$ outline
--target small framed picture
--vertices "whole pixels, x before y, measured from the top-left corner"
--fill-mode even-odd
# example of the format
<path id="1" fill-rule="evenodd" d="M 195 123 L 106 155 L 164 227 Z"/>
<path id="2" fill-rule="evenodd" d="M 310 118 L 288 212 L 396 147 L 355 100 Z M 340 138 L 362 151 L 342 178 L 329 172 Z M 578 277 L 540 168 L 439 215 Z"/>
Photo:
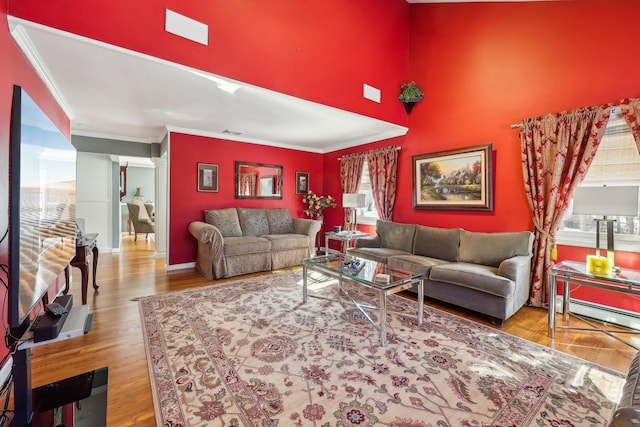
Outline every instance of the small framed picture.
<path id="1" fill-rule="evenodd" d="M 296 172 L 296 183 L 295 187 L 296 189 L 295 194 L 305 194 L 308 192 L 309 188 L 309 173 L 307 172 Z"/>
<path id="2" fill-rule="evenodd" d="M 197 191 L 202 192 L 218 192 L 218 165 L 212 164 L 198 163 Z"/>

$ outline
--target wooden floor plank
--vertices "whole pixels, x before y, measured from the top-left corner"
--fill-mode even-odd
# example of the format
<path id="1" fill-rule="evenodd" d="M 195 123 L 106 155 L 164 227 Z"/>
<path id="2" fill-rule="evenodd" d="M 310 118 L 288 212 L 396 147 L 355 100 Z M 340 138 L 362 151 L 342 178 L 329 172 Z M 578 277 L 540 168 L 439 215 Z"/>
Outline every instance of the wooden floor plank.
<path id="1" fill-rule="evenodd" d="M 34 348 L 32 352 L 32 382 L 35 387 L 105 366 L 109 366 L 108 401 L 108 426 L 155 426 L 155 417 L 137 298 L 227 281 L 208 281 L 193 269 L 166 272 L 164 259 L 155 259 L 152 240 L 139 239 L 135 243 L 132 236 L 124 236 L 120 253 L 100 254 L 97 277 L 100 287 L 97 293 L 89 287 L 88 302 L 95 317 L 93 329 L 89 334 L 62 342 Z M 620 371 L 624 373 L 636 350 L 623 343 L 602 333 L 559 330 L 554 341 L 547 336 L 547 311 L 539 308 L 526 307 L 520 310 L 501 327 L 495 327 L 481 315 L 426 299 L 425 309 L 431 306 L 466 317 L 502 331 Z M 78 269 L 73 268 L 72 294 L 77 295 L 76 304 L 80 301 L 80 275 Z"/>

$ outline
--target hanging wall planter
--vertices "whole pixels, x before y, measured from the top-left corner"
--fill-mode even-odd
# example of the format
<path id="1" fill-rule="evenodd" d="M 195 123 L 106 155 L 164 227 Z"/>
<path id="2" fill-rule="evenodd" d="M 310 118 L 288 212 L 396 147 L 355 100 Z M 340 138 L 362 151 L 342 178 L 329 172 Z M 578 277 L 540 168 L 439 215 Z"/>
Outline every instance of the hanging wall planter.
<path id="1" fill-rule="evenodd" d="M 403 105 L 408 115 L 411 112 L 416 103 L 420 102 L 424 98 L 424 94 L 413 80 L 409 83 L 401 84 L 401 92 L 398 98 Z"/>

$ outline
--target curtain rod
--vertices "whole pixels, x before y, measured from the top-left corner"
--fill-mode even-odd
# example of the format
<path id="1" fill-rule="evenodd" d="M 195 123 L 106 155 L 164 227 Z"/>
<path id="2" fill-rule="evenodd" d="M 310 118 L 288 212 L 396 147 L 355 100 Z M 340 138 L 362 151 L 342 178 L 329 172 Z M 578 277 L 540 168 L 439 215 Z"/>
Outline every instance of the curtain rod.
<path id="1" fill-rule="evenodd" d="M 610 111 L 610 114 L 613 115 L 617 115 L 621 114 L 621 107 L 619 106 L 613 106 Z M 514 129 L 518 128 L 522 128 L 522 124 L 520 123 L 516 123 L 518 124 L 511 124 L 510 128 Z"/>
<path id="2" fill-rule="evenodd" d="M 384 148 L 388 148 L 386 147 L 381 147 L 383 148 L 372 149 L 374 150 L 369 150 L 365 152 L 359 154 L 364 154 L 369 152 L 372 151 L 378 150 Z M 401 146 L 395 146 L 396 150 L 399 151 L 401 150 Z M 337 160 L 342 160 L 343 158 L 343 156 L 337 158 Z M 355 152 L 354 154 L 356 154 Z"/>

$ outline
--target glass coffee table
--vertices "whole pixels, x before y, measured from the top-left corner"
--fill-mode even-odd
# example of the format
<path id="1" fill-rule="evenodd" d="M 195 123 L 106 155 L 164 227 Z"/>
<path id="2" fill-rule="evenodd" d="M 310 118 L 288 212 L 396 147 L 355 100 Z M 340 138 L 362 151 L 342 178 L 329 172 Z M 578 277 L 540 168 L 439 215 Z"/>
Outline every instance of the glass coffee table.
<path id="1" fill-rule="evenodd" d="M 337 279 L 340 290 L 363 314 L 368 320 L 380 333 L 380 345 L 386 348 L 387 340 L 386 334 L 387 314 L 387 296 L 411 288 L 413 284 L 418 284 L 417 313 L 417 324 L 422 326 L 424 307 L 424 290 L 423 275 L 421 274 L 390 267 L 385 264 L 369 260 L 359 259 L 360 265 L 356 268 L 348 268 L 347 264 L 355 258 L 341 253 L 303 259 L 303 302 L 306 303 L 309 296 L 322 299 L 330 299 L 319 296 L 308 294 L 308 275 L 311 270 Z M 365 305 L 355 300 L 342 285 L 343 280 L 347 280 L 375 291 L 379 294 L 379 301 L 377 306 Z M 379 320 L 378 326 L 365 309 L 377 309 Z M 388 275 L 381 278 L 377 275 Z M 397 313 L 403 315 L 407 313 Z"/>

